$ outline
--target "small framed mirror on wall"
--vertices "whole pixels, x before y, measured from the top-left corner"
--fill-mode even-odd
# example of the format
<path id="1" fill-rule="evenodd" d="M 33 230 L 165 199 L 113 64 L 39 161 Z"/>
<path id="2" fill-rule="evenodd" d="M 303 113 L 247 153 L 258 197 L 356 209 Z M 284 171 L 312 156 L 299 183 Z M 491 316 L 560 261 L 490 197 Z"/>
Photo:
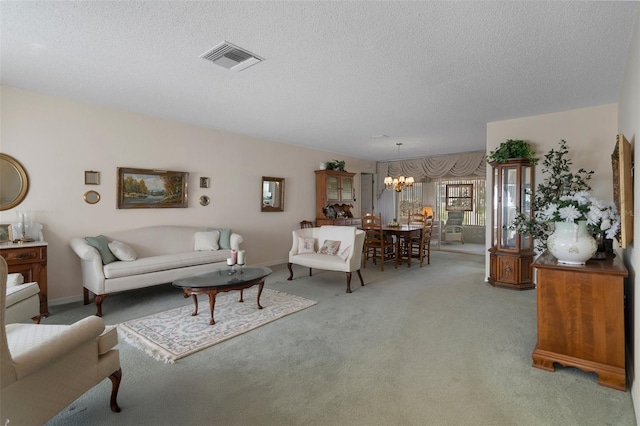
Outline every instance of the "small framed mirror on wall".
<path id="1" fill-rule="evenodd" d="M 268 177 L 262 176 L 261 199 L 261 212 L 284 212 L 284 178 Z"/>

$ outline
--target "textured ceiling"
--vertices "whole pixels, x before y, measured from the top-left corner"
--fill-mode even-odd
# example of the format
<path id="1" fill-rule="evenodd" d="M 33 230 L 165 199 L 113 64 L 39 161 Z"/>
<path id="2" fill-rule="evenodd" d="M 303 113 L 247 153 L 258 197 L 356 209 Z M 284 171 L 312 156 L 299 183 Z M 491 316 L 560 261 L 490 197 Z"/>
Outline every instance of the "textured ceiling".
<path id="1" fill-rule="evenodd" d="M 373 160 L 409 158 L 485 149 L 487 122 L 617 102 L 639 2 L 204 2 L 80 1 L 32 2 L 0 1 L 1 84 L 256 137 Z M 198 56 L 225 39 L 267 59 L 263 62 L 240 72 L 230 71 L 202 59 Z M 404 143 L 398 154 L 395 142 Z M 371 139 L 384 133 L 389 138 Z"/>

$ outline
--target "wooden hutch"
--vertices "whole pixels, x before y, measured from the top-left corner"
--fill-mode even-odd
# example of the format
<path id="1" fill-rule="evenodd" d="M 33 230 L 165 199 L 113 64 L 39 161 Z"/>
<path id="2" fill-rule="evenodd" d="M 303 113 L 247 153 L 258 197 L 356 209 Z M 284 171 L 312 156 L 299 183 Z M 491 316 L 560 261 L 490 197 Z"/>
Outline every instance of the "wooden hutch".
<path id="1" fill-rule="evenodd" d="M 492 162 L 492 218 L 490 260 L 490 275 L 488 279 L 489 283 L 494 286 L 520 290 L 530 289 L 534 288 L 532 264 L 535 253 L 533 249 L 533 238 L 529 235 L 520 235 L 515 231 L 507 228 L 513 221 L 516 215 L 520 213 L 533 214 L 532 197 L 534 185 L 534 167 L 528 159 L 509 159 L 506 163 Z"/>
<path id="2" fill-rule="evenodd" d="M 316 226 L 328 225 L 351 226 L 361 226 L 361 219 L 354 217 L 351 211 L 354 195 L 354 185 L 353 185 L 355 173 L 333 170 L 316 170 Z M 328 207 L 335 211 L 336 217 L 328 217 L 325 213 Z"/>

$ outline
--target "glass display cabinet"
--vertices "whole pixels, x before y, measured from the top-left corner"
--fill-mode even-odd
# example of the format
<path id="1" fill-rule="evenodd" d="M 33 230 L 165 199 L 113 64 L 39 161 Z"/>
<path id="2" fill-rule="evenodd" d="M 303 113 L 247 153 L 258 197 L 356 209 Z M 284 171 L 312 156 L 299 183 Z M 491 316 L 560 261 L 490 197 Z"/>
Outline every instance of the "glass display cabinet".
<path id="1" fill-rule="evenodd" d="M 494 286 L 522 290 L 534 288 L 532 264 L 535 253 L 533 249 L 533 237 L 528 235 L 520 235 L 514 230 L 508 229 L 519 212 L 532 215 L 532 193 L 534 186 L 534 168 L 528 159 L 512 159 L 505 163 L 490 163 L 492 168 L 492 218 L 490 260 L 490 270 L 489 283 Z"/>

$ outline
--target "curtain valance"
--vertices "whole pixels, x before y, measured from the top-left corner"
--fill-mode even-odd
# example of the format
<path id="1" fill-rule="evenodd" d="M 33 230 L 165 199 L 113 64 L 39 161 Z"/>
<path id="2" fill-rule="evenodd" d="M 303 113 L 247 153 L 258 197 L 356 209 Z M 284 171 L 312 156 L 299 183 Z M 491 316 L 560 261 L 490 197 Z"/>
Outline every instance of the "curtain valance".
<path id="1" fill-rule="evenodd" d="M 427 157 L 416 159 L 377 163 L 378 185 L 378 193 L 384 190 L 384 177 L 389 176 L 396 177 L 400 175 L 407 176 L 412 176 L 417 181 L 419 181 L 436 178 L 461 177 L 476 176 L 482 177 L 486 176 L 486 163 L 485 159 L 486 153 L 483 151 Z"/>

